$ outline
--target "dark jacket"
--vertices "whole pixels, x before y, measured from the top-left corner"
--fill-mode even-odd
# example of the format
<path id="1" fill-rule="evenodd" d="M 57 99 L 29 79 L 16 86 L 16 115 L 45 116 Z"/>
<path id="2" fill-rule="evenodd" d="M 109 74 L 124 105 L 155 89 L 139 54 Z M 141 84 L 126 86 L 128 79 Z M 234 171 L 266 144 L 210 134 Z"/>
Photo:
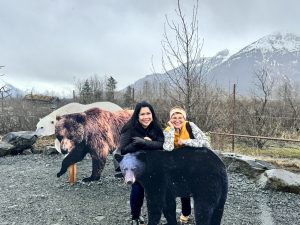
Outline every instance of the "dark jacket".
<path id="1" fill-rule="evenodd" d="M 162 129 L 158 127 L 155 127 L 152 122 L 146 129 L 144 128 L 138 123 L 133 127 L 132 125 L 128 124 L 127 124 L 122 128 L 120 138 L 120 146 L 119 146 L 122 155 L 135 152 L 142 150 L 161 150 L 163 149 L 164 137 Z M 140 143 L 135 143 L 134 140 L 137 137 L 143 139 L 145 138 L 143 137 L 149 137 L 153 141 L 146 140 L 142 140 L 142 142 Z"/>

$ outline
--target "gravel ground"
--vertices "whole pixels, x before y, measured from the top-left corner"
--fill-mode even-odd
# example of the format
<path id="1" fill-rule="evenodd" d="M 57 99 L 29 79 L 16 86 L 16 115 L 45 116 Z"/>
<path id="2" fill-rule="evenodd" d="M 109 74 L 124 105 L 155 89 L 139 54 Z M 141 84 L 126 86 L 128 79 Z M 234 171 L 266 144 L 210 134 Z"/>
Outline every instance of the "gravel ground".
<path id="1" fill-rule="evenodd" d="M 56 178 L 56 174 L 59 170 L 62 159 L 62 155 L 40 155 L 28 155 L 12 156 L 0 158 L 0 225 L 18 225 L 27 224 L 38 225 L 42 224 L 57 225 L 67 225 L 84 224 L 91 225 L 95 224 L 100 225 L 121 225 L 129 224 L 130 215 L 129 206 L 129 193 L 130 187 L 125 185 L 122 179 L 118 179 L 114 177 L 113 166 L 111 155 L 105 168 L 101 181 L 87 184 L 79 182 L 75 185 L 68 184 L 68 174 L 64 175 L 60 178 Z M 258 189 L 253 181 L 240 174 L 229 174 L 229 180 L 230 186 L 222 224 L 227 225 L 247 225 L 251 224 L 256 225 L 300 225 L 300 195 Z M 77 176 L 79 180 L 90 175 L 91 169 L 91 160 L 88 158 L 77 164 Z M 143 211 L 146 217 L 146 207 L 144 206 Z M 178 209 L 178 216 L 181 210 Z"/>

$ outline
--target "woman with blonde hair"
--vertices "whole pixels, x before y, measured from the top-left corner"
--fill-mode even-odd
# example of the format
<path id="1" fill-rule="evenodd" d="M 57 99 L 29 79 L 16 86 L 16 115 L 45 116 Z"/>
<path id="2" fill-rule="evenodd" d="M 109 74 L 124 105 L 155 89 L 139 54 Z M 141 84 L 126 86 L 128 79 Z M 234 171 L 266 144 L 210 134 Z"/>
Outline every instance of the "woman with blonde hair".
<path id="1" fill-rule="evenodd" d="M 184 146 L 197 147 L 210 147 L 208 139 L 198 126 L 193 123 L 186 120 L 187 117 L 186 112 L 183 108 L 176 106 L 170 110 L 170 119 L 168 122 L 168 127 L 163 131 L 165 139 L 163 146 L 164 150 L 170 151 L 179 149 Z M 181 223 L 186 223 L 189 221 L 189 217 L 191 213 L 191 206 L 190 197 L 181 197 L 182 212 L 180 218 Z"/>

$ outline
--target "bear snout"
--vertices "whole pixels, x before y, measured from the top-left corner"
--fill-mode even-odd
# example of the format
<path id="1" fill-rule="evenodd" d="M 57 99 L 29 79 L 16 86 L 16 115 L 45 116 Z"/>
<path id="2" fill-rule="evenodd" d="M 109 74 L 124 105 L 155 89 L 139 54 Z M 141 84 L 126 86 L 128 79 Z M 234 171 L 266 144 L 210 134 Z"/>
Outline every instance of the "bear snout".
<path id="1" fill-rule="evenodd" d="M 60 145 L 61 151 L 61 153 L 65 155 L 66 154 L 70 153 L 73 149 L 74 148 L 74 144 L 73 141 L 70 140 L 66 138 L 63 138 Z"/>
<path id="2" fill-rule="evenodd" d="M 65 155 L 69 153 L 68 150 L 64 149 L 61 149 L 61 153 Z"/>
<path id="3" fill-rule="evenodd" d="M 134 183 L 136 179 L 134 173 L 131 171 L 127 171 L 125 174 L 124 179 L 125 177 L 125 183 L 129 185 L 133 184 Z"/>
<path id="4" fill-rule="evenodd" d="M 60 149 L 62 154 L 66 155 L 67 154 L 70 152 L 69 148 L 62 144 Z"/>
<path id="5" fill-rule="evenodd" d="M 134 177 L 133 179 L 128 179 L 126 180 L 125 178 L 125 183 L 129 185 L 132 185 L 135 181 Z"/>

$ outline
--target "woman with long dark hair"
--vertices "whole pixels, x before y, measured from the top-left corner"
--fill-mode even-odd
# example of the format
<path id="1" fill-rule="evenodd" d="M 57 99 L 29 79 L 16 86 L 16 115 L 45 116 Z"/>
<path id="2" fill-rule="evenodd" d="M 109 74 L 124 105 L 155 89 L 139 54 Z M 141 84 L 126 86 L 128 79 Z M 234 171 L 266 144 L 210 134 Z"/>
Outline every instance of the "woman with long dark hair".
<path id="1" fill-rule="evenodd" d="M 143 101 L 136 104 L 133 114 L 131 118 L 124 126 L 121 131 L 120 142 L 119 150 L 120 150 L 122 155 L 139 151 L 144 150 L 148 151 L 157 150 L 162 150 L 164 141 L 164 137 L 163 133 L 162 128 L 157 118 L 153 108 L 148 102 Z M 144 197 L 144 189 L 139 182 L 134 182 L 131 187 L 130 203 L 132 220 L 131 225 L 135 225 L 144 224 L 144 220 L 140 214 L 143 203 Z"/>

